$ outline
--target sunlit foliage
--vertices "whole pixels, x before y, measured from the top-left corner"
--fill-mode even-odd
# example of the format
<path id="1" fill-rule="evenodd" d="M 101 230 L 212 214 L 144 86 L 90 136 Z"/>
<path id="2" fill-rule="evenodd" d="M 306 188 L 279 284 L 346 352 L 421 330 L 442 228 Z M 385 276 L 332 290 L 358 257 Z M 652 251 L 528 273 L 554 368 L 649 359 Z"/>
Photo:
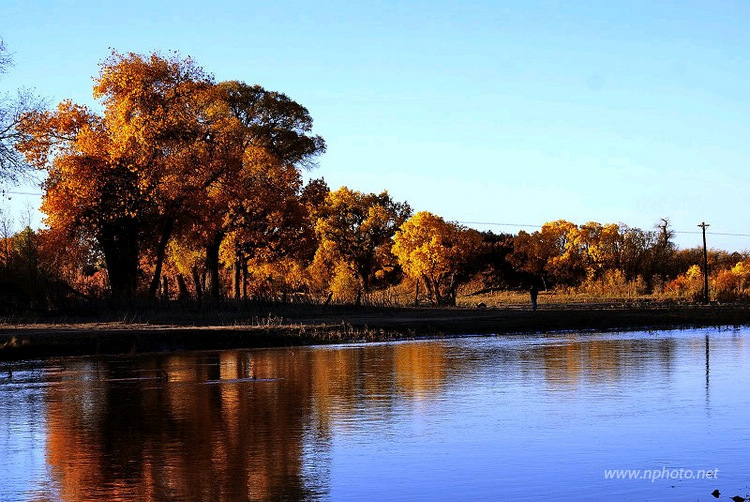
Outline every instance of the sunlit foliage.
<path id="1" fill-rule="evenodd" d="M 473 257 L 479 252 L 482 240 L 479 233 L 456 224 L 447 222 L 440 217 L 428 212 L 418 212 L 403 224 L 394 237 L 393 251 L 404 271 L 411 277 L 422 281 L 431 300 L 437 305 L 455 305 L 457 287 L 465 280 Z"/>
<path id="2" fill-rule="evenodd" d="M 416 303 L 425 296 L 436 305 L 455 305 L 457 294 L 528 288 L 532 283 L 549 290 L 632 297 L 653 293 L 682 301 L 700 298 L 703 282 L 702 249 L 677 250 L 669 220 L 663 218 L 651 231 L 616 223 L 551 221 L 536 231 L 510 235 L 482 234 L 424 211 L 413 214 L 409 203 L 396 201 L 387 193 L 364 193 L 344 186 L 332 192 L 323 179 L 304 180 L 303 171 L 314 166 L 327 145 L 314 131 L 310 111 L 282 93 L 237 81 L 217 82 L 190 58 L 175 53 L 146 55 L 114 52 L 101 63 L 93 92 L 101 107 L 101 113 L 65 100 L 47 111 L 31 100 L 0 101 L 0 178 L 11 179 L 30 165 L 45 174 L 42 208 L 48 228 L 37 232 L 24 223 L 22 231 L 13 232 L 6 215 L 0 214 L 0 299 L 13 308 L 54 308 L 74 298 L 95 302 L 108 288 L 117 305 L 131 305 L 136 298 L 199 302 L 210 306 L 223 299 L 370 304 L 407 296 Z M 723 302 L 750 298 L 750 260 L 747 254 L 710 250 L 708 272 L 712 298 Z M 0 40 L 0 74 L 11 63 Z"/>
<path id="3" fill-rule="evenodd" d="M 216 84 L 190 59 L 177 55 L 113 54 L 103 62 L 94 86 L 94 96 L 100 100 L 105 113 L 101 116 L 66 100 L 53 111 L 27 114 L 21 126 L 25 139 L 19 146 L 29 162 L 47 173 L 43 206 L 47 225 L 76 239 L 94 240 L 105 257 L 113 297 L 128 302 L 136 293 L 144 256 L 151 276 L 149 291 L 153 296 L 158 288 L 168 244 L 176 235 L 183 243 L 182 248 L 201 249 L 206 253 L 203 262 L 207 279 L 207 293 L 215 299 L 220 295 L 219 252 L 224 237 L 232 233 L 237 251 L 245 261 L 257 247 L 278 245 L 288 218 L 294 218 L 295 199 L 302 187 L 299 168 L 310 166 L 326 146 L 321 138 L 309 134 L 313 123 L 306 109 L 282 94 L 237 82 Z"/>
<path id="4" fill-rule="evenodd" d="M 335 284 L 347 284 L 346 288 L 354 289 L 354 282 L 358 284 L 357 291 L 368 292 L 372 287 L 394 282 L 397 277 L 397 262 L 391 251 L 392 239 L 396 231 L 411 213 L 411 209 L 408 204 L 394 201 L 386 191 L 380 194 L 358 192 L 342 186 L 339 190 L 329 193 L 321 207 L 318 209 L 315 230 L 319 240 L 319 245 L 315 259 L 315 272 L 318 276 L 318 283 L 326 282 L 321 274 L 331 277 Z M 344 268 L 348 268 L 349 272 L 345 273 Z"/>

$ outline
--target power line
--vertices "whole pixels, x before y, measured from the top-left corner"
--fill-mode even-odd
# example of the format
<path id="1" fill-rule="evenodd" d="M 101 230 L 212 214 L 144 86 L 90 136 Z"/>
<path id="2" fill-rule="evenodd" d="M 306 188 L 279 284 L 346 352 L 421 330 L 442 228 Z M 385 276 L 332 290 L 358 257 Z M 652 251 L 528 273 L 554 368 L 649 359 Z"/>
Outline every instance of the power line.
<path id="1" fill-rule="evenodd" d="M 479 225 L 496 226 L 513 227 L 534 228 L 541 229 L 542 225 L 525 224 L 513 223 L 491 222 L 463 221 L 456 222 L 458 223 L 466 225 Z M 706 235 L 738 237 L 750 237 L 750 234 L 746 233 L 711 232 L 707 231 Z M 672 233 L 678 234 L 701 235 L 702 231 L 687 231 L 673 230 Z"/>
<path id="2" fill-rule="evenodd" d="M 43 196 L 43 194 L 41 193 L 26 192 L 10 191 L 5 191 L 1 193 L 8 194 L 16 195 L 37 196 Z"/>
<path id="3" fill-rule="evenodd" d="M 477 225 L 500 226 L 519 227 L 532 228 L 541 228 L 541 225 L 524 224 L 508 223 L 484 222 L 468 221 L 458 221 L 458 223 L 468 225 Z"/>
<path id="4" fill-rule="evenodd" d="M 729 236 L 744 237 L 750 237 L 750 234 L 731 233 L 715 232 L 707 232 L 707 235 Z M 698 233 L 697 231 L 696 234 Z"/>
<path id="5" fill-rule="evenodd" d="M 540 225 L 517 223 L 493 222 L 470 221 L 458 221 L 458 223 L 466 225 L 477 225 L 494 226 L 539 229 L 543 227 Z M 712 232 L 707 231 L 706 235 L 737 237 L 750 237 L 750 234 L 744 233 Z M 43 193 L 10 191 L 5 191 L 4 194 L 35 196 L 43 196 Z M 678 234 L 699 235 L 703 232 L 697 231 L 686 231 L 674 230 L 673 233 Z"/>

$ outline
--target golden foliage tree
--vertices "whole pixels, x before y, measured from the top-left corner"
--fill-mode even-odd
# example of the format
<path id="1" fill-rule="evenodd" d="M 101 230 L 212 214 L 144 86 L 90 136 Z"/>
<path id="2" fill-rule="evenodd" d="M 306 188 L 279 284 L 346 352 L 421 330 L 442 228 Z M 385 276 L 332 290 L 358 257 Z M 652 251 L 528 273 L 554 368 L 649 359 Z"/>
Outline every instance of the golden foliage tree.
<path id="1" fill-rule="evenodd" d="M 101 64 L 100 76 L 95 80 L 94 94 L 102 103 L 105 113 L 101 117 L 87 109 L 68 102 L 61 103 L 56 111 L 28 114 L 21 126 L 26 139 L 20 146 L 27 159 L 48 174 L 42 208 L 50 226 L 64 228 L 73 233 L 90 234 L 97 242 L 105 257 L 112 294 L 117 300 L 129 301 L 136 292 L 140 254 L 145 246 L 154 245 L 150 238 L 161 237 L 155 246 L 159 270 L 174 219 L 181 209 L 197 166 L 191 159 L 193 146 L 205 135 L 197 105 L 200 94 L 211 87 L 210 79 L 190 60 L 174 55 L 166 58 L 154 53 L 148 57 L 135 54 L 113 54 Z"/>
<path id="2" fill-rule="evenodd" d="M 201 195 L 193 200 L 192 216 L 197 222 L 197 233 L 206 251 L 206 264 L 208 276 L 208 293 L 213 299 L 220 296 L 219 278 L 220 252 L 224 238 L 231 236 L 234 253 L 232 260 L 235 270 L 234 290 L 237 297 L 240 292 L 239 277 L 244 274 L 247 261 L 265 253 L 280 253 L 294 248 L 304 227 L 304 204 L 300 200 L 303 189 L 301 169 L 313 167 L 316 158 L 325 151 L 325 142 L 319 136 L 311 134 L 313 120 L 307 109 L 284 94 L 235 81 L 218 83 L 214 113 L 220 126 L 214 132 L 214 148 L 205 161 L 221 166 L 205 185 L 200 185 Z"/>
<path id="3" fill-rule="evenodd" d="M 102 64 L 93 92 L 103 105 L 103 116 L 69 102 L 62 102 L 55 111 L 28 114 L 20 125 L 24 138 L 20 146 L 28 161 L 48 172 L 43 207 L 49 226 L 67 230 L 71 236 L 92 237 L 104 254 L 113 297 L 128 302 L 135 294 L 139 272 L 147 269 L 152 275 L 150 294 L 156 293 L 169 242 L 176 235 L 185 242 L 182 248 L 204 248 L 209 296 L 219 297 L 219 252 L 224 236 L 233 233 L 239 248 L 274 242 L 302 187 L 299 168 L 311 166 L 314 158 L 326 148 L 322 138 L 310 134 L 312 120 L 307 110 L 284 95 L 238 82 L 215 83 L 190 59 L 174 54 L 167 56 L 112 53 Z"/>
<path id="4" fill-rule="evenodd" d="M 386 191 L 379 194 L 358 192 L 344 186 L 337 190 L 329 193 L 324 203 L 317 213 L 316 233 L 320 243 L 315 261 L 328 263 L 328 276 L 337 270 L 336 276 L 341 277 L 345 276 L 337 262 L 342 261 L 348 266 L 363 292 L 368 292 L 378 280 L 392 276 L 396 267 L 396 260 L 391 252 L 392 238 L 399 227 L 411 214 L 411 208 L 406 202 L 395 202 Z"/>
<path id="5" fill-rule="evenodd" d="M 418 212 L 403 224 L 394 237 L 393 251 L 404 271 L 411 277 L 423 282 L 432 301 L 439 305 L 455 305 L 457 288 L 467 276 L 473 258 L 480 249 L 482 242 L 481 235 L 477 232 L 446 221 L 440 217 L 428 212 Z"/>
<path id="6" fill-rule="evenodd" d="M 565 284 L 573 284 L 581 280 L 586 275 L 585 264 L 585 254 L 583 250 L 583 240 L 578 227 L 573 223 L 563 220 L 545 223 L 540 230 L 531 234 L 521 231 L 514 243 L 514 251 L 510 259 L 513 264 L 523 271 L 542 278 L 548 277 L 556 283 Z"/>

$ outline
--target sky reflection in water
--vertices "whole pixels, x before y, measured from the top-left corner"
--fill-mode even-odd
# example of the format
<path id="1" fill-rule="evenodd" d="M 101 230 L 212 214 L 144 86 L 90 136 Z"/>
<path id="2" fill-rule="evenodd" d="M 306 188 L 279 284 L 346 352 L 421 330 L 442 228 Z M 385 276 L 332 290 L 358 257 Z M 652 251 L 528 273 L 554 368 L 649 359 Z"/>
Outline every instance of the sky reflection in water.
<path id="1" fill-rule="evenodd" d="M 709 493 L 718 488 L 724 497 L 750 494 L 750 427 L 745 417 L 750 399 L 750 331 L 743 330 L 495 337 L 369 345 L 157 355 L 122 358 L 71 358 L 42 363 L 16 363 L 0 366 L 0 500 L 93 500 L 120 498 L 136 500 L 267 500 L 271 499 L 508 500 L 715 500 Z M 718 479 L 605 480 L 604 469 L 718 469 Z"/>

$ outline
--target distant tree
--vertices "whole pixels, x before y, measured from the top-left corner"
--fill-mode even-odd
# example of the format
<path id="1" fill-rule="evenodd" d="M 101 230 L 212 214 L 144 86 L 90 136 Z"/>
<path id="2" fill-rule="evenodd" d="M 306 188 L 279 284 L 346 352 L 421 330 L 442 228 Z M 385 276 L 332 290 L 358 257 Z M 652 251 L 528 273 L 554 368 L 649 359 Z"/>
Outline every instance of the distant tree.
<path id="1" fill-rule="evenodd" d="M 3 39 L 0 39 L 0 75 L 6 73 L 8 68 L 12 65 L 12 58 L 8 52 Z"/>
<path id="2" fill-rule="evenodd" d="M 11 217 L 0 207 L 0 279 L 8 280 L 10 272 L 13 266 L 12 261 L 12 242 L 11 238 L 13 234 L 13 222 Z"/>
<path id="3" fill-rule="evenodd" d="M 406 202 L 395 202 L 388 193 L 364 193 L 343 187 L 329 194 L 317 214 L 316 232 L 320 242 L 317 259 L 329 262 L 333 271 L 340 261 L 348 266 L 355 281 L 359 283 L 362 292 L 368 292 L 377 281 L 393 273 L 396 267 L 396 260 L 391 251 L 392 239 L 397 230 L 411 214 L 411 208 Z M 338 276 L 343 277 L 345 268 L 338 267 Z M 347 278 L 347 283 L 353 282 Z"/>
<path id="4" fill-rule="evenodd" d="M 539 231 L 530 234 L 522 231 L 514 240 L 514 249 L 508 260 L 517 270 L 540 277 L 551 284 L 576 287 L 586 282 L 597 281 L 606 275 L 610 278 L 617 276 L 624 282 L 635 281 L 645 285 L 648 290 L 656 287 L 684 272 L 693 264 L 694 258 L 687 258 L 686 251 L 677 251 L 673 238 L 674 234 L 667 219 L 662 219 L 653 231 L 646 231 L 621 224 L 604 224 L 589 222 L 580 226 L 563 220 L 545 223 Z M 736 257 L 715 255 L 716 259 L 723 259 L 723 263 L 730 263 Z"/>
<path id="5" fill-rule="evenodd" d="M 518 271 L 540 279 L 546 284 L 546 276 L 545 267 L 552 251 L 540 238 L 539 232 L 528 233 L 522 229 L 514 240 L 512 253 L 507 258 L 508 262 Z"/>
<path id="6" fill-rule="evenodd" d="M 650 279 L 651 271 L 651 255 L 650 251 L 653 241 L 653 234 L 638 228 L 628 227 L 621 224 L 620 229 L 621 238 L 620 265 L 627 281 L 635 281 L 639 276 L 643 279 Z"/>
<path id="7" fill-rule="evenodd" d="M 579 283 L 585 278 L 587 273 L 586 266 L 587 262 L 586 243 L 577 225 L 564 220 L 559 220 L 545 223 L 540 230 L 531 234 L 521 231 L 514 242 L 514 251 L 510 258 L 511 263 L 520 270 L 540 278 L 546 283 L 565 285 L 575 285 Z"/>
<path id="8" fill-rule="evenodd" d="M 589 222 L 580 226 L 578 232 L 578 245 L 584 256 L 584 264 L 587 279 L 598 279 L 608 271 L 619 269 L 621 263 L 622 237 L 619 224 L 601 224 L 597 222 Z"/>
<path id="9" fill-rule="evenodd" d="M 480 287 L 486 289 L 505 289 L 517 287 L 525 281 L 523 275 L 516 272 L 508 260 L 513 251 L 515 236 L 510 234 L 496 234 L 490 231 L 481 232 L 482 244 L 481 249 L 474 261 L 476 272 Z"/>
<path id="10" fill-rule="evenodd" d="M 663 218 L 655 226 L 655 237 L 651 249 L 652 275 L 658 276 L 663 282 L 672 277 L 676 276 L 678 272 L 674 266 L 673 258 L 676 250 L 676 246 L 673 240 L 674 236 L 674 232 L 670 226 L 670 222 L 668 218 Z"/>
<path id="11" fill-rule="evenodd" d="M 438 305 L 455 305 L 457 289 L 471 275 L 473 259 L 481 249 L 482 239 L 479 232 L 446 221 L 442 218 L 431 213 L 422 211 L 417 213 L 404 223 L 394 236 L 393 251 L 404 271 L 415 280 L 422 281 L 431 300 Z"/>
<path id="12" fill-rule="evenodd" d="M 579 227 L 573 223 L 563 220 L 543 224 L 540 234 L 542 240 L 552 252 L 544 269 L 556 284 L 573 286 L 579 284 L 586 276 L 586 262 L 587 258 Z"/>

